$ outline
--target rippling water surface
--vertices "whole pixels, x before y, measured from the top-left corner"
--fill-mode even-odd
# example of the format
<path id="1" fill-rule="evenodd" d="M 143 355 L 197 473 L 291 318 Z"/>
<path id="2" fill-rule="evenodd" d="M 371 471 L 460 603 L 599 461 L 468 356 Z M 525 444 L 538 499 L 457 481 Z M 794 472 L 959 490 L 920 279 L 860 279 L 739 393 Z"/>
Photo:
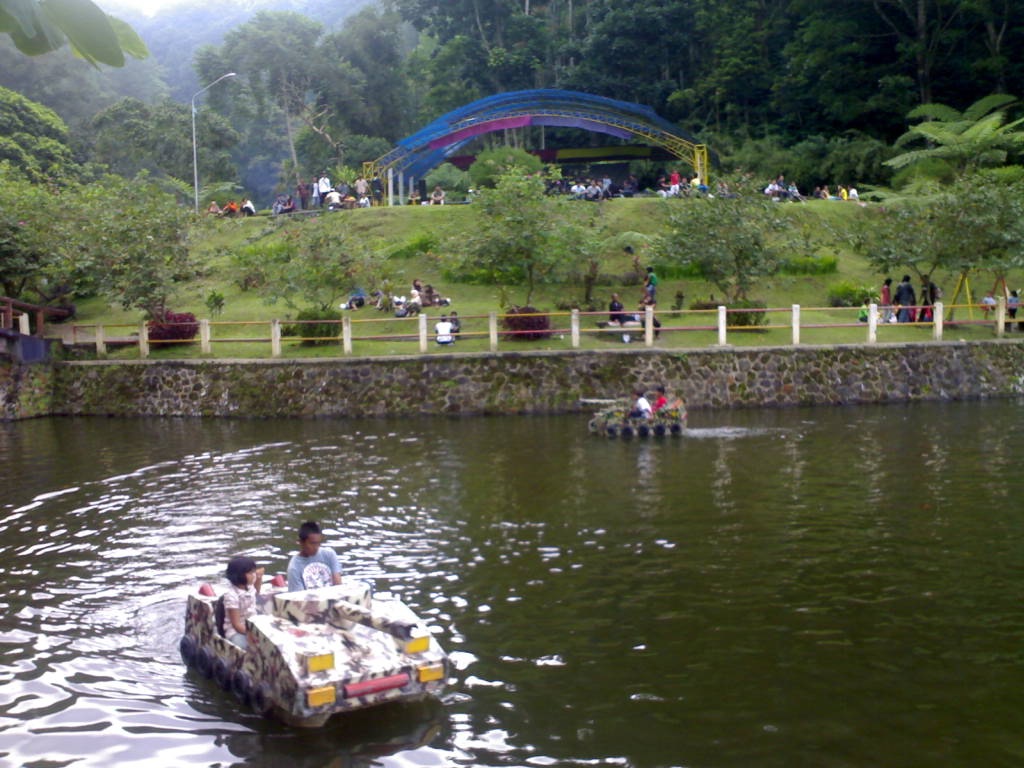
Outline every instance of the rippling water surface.
<path id="1" fill-rule="evenodd" d="M 682 440 L 620 442 L 589 436 L 584 417 L 390 421 L 39 420 L 0 427 L 0 764 L 33 766 L 208 765 L 328 766 L 569 765 L 662 766 L 1015 766 L 1024 763 L 1024 438 L 1024 402 L 692 414 L 691 432 Z M 186 671 L 177 654 L 187 591 L 204 581 L 218 582 L 227 557 L 244 552 L 283 572 L 301 519 L 320 519 L 346 570 L 400 596 L 438 627 L 458 670 L 443 701 L 384 708 L 334 720 L 318 731 L 297 731 L 237 710 L 229 696 Z"/>

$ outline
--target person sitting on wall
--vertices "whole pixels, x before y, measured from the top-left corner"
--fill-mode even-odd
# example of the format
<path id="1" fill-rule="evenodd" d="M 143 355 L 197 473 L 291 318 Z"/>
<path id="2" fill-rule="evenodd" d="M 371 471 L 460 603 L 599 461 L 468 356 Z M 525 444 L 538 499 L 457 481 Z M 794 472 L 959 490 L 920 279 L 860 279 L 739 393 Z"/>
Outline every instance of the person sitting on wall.
<path id="1" fill-rule="evenodd" d="M 436 339 L 437 344 L 442 345 L 449 345 L 454 343 L 454 337 L 452 333 L 453 330 L 452 325 L 447 315 L 442 315 L 440 321 L 435 325 Z"/>
<path id="2" fill-rule="evenodd" d="M 461 322 L 456 311 L 452 311 L 449 316 L 449 321 L 452 327 L 452 334 L 456 341 L 459 337 L 461 332 Z"/>
<path id="3" fill-rule="evenodd" d="M 217 215 L 221 215 L 222 211 L 215 200 L 210 203 L 207 209 L 207 214 Z"/>
<path id="4" fill-rule="evenodd" d="M 434 187 L 430 197 L 430 205 L 445 205 L 445 192 L 439 184 Z"/>
<path id="5" fill-rule="evenodd" d="M 625 320 L 626 316 L 624 312 L 624 306 L 620 300 L 619 294 L 613 292 L 609 306 L 609 324 L 614 324 L 621 325 Z"/>
<path id="6" fill-rule="evenodd" d="M 245 198 L 241 206 L 241 212 L 245 217 L 252 216 L 256 214 L 256 209 L 250 198 Z"/>

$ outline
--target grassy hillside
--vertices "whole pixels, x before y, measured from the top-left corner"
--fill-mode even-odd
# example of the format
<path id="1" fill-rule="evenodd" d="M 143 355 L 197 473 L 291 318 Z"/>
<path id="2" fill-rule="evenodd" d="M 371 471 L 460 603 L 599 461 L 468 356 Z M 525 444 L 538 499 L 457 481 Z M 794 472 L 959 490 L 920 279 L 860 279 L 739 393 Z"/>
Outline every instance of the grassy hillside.
<path id="1" fill-rule="evenodd" d="M 281 304 L 271 305 L 232 282 L 229 268 L 231 252 L 253 243 L 270 243 L 291 228 L 304 226 L 304 221 L 256 218 L 206 221 L 194 234 L 194 251 L 203 265 L 201 275 L 182 287 L 172 308 L 209 318 L 204 298 L 215 288 L 225 296 L 225 309 L 216 322 L 287 320 L 296 310 Z M 815 201 L 800 205 L 785 204 L 780 209 L 802 235 L 805 250 L 838 257 L 837 273 L 814 276 L 779 275 L 760 285 L 751 295 L 772 307 L 826 307 L 828 286 L 839 281 L 878 286 L 882 280 L 859 255 L 823 244 L 828 224 L 855 223 L 864 211 L 856 205 L 827 201 Z M 398 293 L 405 293 L 413 278 L 420 278 L 454 299 L 453 307 L 463 319 L 464 334 L 457 345 L 460 352 L 488 349 L 485 313 L 501 310 L 501 297 L 520 303 L 526 294 L 522 286 L 501 287 L 454 282 L 444 277 L 444 247 L 425 253 L 392 257 Z M 347 211 L 324 215 L 329 228 L 352 228 L 365 232 L 387 252 L 393 252 L 426 235 L 457 236 L 472 223 L 470 206 L 387 208 Z M 652 235 L 661 232 L 665 202 L 653 198 L 605 202 L 604 216 L 610 234 L 609 245 L 601 257 L 602 283 L 594 290 L 597 305 L 605 307 L 612 292 L 619 292 L 628 310 L 642 297 L 639 284 L 621 284 L 632 265 L 620 248 L 631 232 Z M 367 308 L 352 313 L 353 320 L 376 320 L 371 324 L 356 324 L 355 354 L 415 353 L 415 342 L 400 340 L 358 340 L 369 335 L 416 334 L 416 320 L 399 320 Z M 714 316 L 685 311 L 680 314 L 660 315 L 671 308 L 679 291 L 685 295 L 684 307 L 717 294 L 714 287 L 698 279 L 664 279 L 659 287 L 659 318 L 665 326 L 714 325 Z M 138 325 L 139 315 L 112 308 L 97 298 L 79 303 L 78 324 L 123 323 L 133 327 L 107 328 L 107 336 L 127 336 Z M 789 312 L 770 315 L 769 322 L 786 328 L 730 333 L 730 344 L 790 343 Z M 567 300 L 583 298 L 582 284 L 542 284 L 531 302 L 541 310 L 552 311 Z M 804 329 L 802 341 L 809 343 L 864 341 L 865 328 Z M 717 341 L 712 330 L 663 333 L 660 346 L 702 346 Z M 269 356 L 269 343 L 216 343 L 213 354 L 218 357 Z M 267 324 L 214 326 L 213 338 L 268 338 Z M 803 323 L 854 322 L 857 310 L 839 309 L 820 313 L 804 311 Z M 880 338 L 887 341 L 930 339 L 930 328 L 885 327 Z M 287 344 L 286 356 L 333 356 L 341 353 L 337 345 L 310 347 Z M 502 348 L 565 348 L 570 344 L 567 337 L 529 343 L 502 340 Z M 989 338 L 992 328 L 961 326 L 947 336 L 953 338 Z M 197 346 L 154 349 L 154 356 L 192 357 L 200 354 Z M 583 347 L 605 347 L 622 340 L 613 336 L 583 335 Z M 941 273 L 935 277 L 950 302 L 956 277 Z M 978 297 L 991 286 L 991 278 L 978 277 L 974 286 Z M 554 327 L 568 330 L 568 316 L 555 318 Z M 593 327 L 599 317 L 584 317 L 582 327 Z M 430 308 L 430 331 L 441 310 Z M 118 356 L 135 356 L 135 350 L 113 352 Z"/>

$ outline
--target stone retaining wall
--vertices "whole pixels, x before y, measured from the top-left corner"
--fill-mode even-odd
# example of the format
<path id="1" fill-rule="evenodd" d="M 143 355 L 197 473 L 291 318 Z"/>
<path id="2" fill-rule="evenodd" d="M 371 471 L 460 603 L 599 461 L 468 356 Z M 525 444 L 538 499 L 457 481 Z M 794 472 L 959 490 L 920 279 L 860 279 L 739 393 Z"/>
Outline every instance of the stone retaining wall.
<path id="1" fill-rule="evenodd" d="M 139 416 L 146 415 L 243 417 L 342 417 L 362 415 L 552 413 L 580 410 L 580 398 L 624 397 L 636 383 L 652 387 L 661 382 L 684 399 L 691 409 L 894 402 L 1005 397 L 1024 394 L 1024 343 L 1016 341 L 708 349 L 673 351 L 642 348 L 608 351 L 461 354 L 328 360 L 63 362 L 52 366 L 19 367 L 0 363 L 0 418 L 24 418 L 44 414 Z"/>
<path id="2" fill-rule="evenodd" d="M 0 357 L 0 421 L 17 420 L 49 415 L 53 412 L 52 398 L 54 386 L 55 371 L 51 364 L 37 364 L 25 365 L 6 362 Z"/>

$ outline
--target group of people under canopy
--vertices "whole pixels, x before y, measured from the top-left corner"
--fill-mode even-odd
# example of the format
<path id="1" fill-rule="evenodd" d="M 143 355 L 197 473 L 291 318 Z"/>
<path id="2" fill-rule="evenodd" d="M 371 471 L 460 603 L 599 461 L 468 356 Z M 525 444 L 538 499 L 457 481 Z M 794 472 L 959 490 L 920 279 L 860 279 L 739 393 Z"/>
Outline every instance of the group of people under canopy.
<path id="1" fill-rule="evenodd" d="M 440 184 L 434 186 L 432 191 L 425 200 L 421 198 L 419 191 L 413 186 L 410 190 L 407 200 L 408 205 L 446 205 L 447 196 Z"/>

